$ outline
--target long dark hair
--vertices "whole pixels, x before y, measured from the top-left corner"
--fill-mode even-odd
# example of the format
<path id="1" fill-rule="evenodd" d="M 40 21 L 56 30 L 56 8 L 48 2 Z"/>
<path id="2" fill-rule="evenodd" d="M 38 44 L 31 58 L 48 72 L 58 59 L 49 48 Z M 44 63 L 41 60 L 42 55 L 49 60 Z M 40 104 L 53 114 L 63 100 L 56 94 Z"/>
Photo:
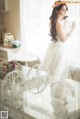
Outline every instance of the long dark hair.
<path id="1" fill-rule="evenodd" d="M 65 5 L 66 6 L 66 10 L 68 10 L 68 8 L 66 4 L 61 2 L 61 1 L 58 1 L 58 4 L 60 2 L 60 4 L 58 6 L 54 7 L 52 13 L 50 17 L 50 34 L 52 38 L 52 40 L 53 40 L 57 41 L 56 36 L 56 24 L 58 16 L 58 13 L 57 12 L 61 10 L 61 8 Z M 68 17 L 66 16 L 62 19 L 66 19 Z M 56 4 L 56 3 L 55 2 L 55 4 Z"/>

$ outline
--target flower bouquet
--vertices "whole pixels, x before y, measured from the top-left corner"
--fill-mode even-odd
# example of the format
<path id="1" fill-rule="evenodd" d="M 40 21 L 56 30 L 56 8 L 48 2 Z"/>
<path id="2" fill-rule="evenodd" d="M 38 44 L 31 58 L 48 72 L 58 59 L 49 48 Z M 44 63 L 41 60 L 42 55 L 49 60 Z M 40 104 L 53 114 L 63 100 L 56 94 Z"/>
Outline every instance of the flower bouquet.
<path id="1" fill-rule="evenodd" d="M 3 80 L 3 79 L 7 73 L 12 71 L 16 69 L 17 69 L 17 68 L 19 64 L 17 61 L 10 61 L 12 62 L 8 62 L 1 64 L 0 65 L 0 79 Z"/>

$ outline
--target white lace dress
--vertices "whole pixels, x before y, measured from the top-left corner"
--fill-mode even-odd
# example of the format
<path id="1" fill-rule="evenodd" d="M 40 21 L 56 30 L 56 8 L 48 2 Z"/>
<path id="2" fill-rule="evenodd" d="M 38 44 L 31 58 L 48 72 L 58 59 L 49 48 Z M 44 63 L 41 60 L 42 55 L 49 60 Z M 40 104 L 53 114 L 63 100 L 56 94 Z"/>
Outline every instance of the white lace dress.
<path id="1" fill-rule="evenodd" d="M 63 42 L 59 34 L 57 32 L 57 42 L 50 41 L 52 42 L 50 43 L 46 53 L 44 59 L 41 64 L 40 67 L 44 70 L 45 70 L 49 71 L 52 77 L 52 81 L 64 79 L 68 77 L 69 73 L 70 66 L 71 62 L 71 40 L 72 40 L 69 36 L 69 39 L 67 41 Z M 64 27 L 65 34 L 69 33 L 71 29 L 71 23 L 67 20 L 65 20 L 63 24 L 63 29 Z"/>

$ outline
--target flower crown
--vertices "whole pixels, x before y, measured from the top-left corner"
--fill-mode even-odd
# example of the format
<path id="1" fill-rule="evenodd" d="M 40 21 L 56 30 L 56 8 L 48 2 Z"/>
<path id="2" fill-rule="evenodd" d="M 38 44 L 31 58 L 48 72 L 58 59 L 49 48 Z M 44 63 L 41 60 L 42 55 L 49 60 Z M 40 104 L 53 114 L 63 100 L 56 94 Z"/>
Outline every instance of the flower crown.
<path id="1" fill-rule="evenodd" d="M 64 4 L 64 2 L 58 1 L 57 0 L 53 6 L 52 4 L 52 8 L 58 7 L 60 4 Z"/>

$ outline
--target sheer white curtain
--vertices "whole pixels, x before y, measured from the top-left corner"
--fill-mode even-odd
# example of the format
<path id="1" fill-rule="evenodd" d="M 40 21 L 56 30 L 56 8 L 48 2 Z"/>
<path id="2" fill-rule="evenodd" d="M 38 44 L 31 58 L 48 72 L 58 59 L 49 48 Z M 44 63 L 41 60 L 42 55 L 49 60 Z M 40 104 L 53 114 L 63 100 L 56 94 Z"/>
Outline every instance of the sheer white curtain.
<path id="1" fill-rule="evenodd" d="M 51 38 L 50 37 L 48 34 L 49 32 L 49 18 L 51 14 L 52 10 L 52 5 L 54 4 L 54 0 L 20 0 L 20 12 L 21 28 L 21 33 L 22 47 L 24 52 L 30 52 L 30 53 L 35 55 L 39 57 L 41 59 L 43 58 L 47 47 L 49 43 Z M 68 15 L 71 21 L 75 21 L 76 23 L 76 31 L 72 39 L 71 40 L 72 62 L 74 68 L 76 66 L 78 62 L 76 61 L 80 61 L 77 59 L 80 59 L 80 51 L 79 53 L 80 45 L 80 17 L 79 13 L 80 9 L 80 4 L 67 4 L 69 9 Z M 77 96 L 78 97 L 78 89 L 76 94 Z M 78 98 L 76 98 L 76 102 L 77 100 Z M 80 67 L 79 63 L 78 66 Z"/>
<path id="2" fill-rule="evenodd" d="M 26 50 L 23 52 L 30 52 L 30 53 L 35 55 L 42 59 L 43 58 L 47 47 L 50 41 L 50 36 L 48 35 L 49 31 L 49 18 L 51 14 L 52 10 L 52 5 L 54 4 L 54 0 L 20 0 L 20 12 L 21 28 L 21 37 L 23 50 Z M 73 52 L 73 58 L 76 58 L 75 55 L 76 52 L 78 56 L 79 51 L 78 47 L 79 43 L 79 31 L 78 33 L 79 25 L 79 6 L 80 8 L 79 4 L 68 4 L 69 10 L 68 14 L 69 14 L 70 19 L 73 20 L 73 18 L 76 22 L 77 27 L 76 28 L 76 32 L 74 38 L 74 40 L 72 42 L 73 46 L 72 44 Z"/>
<path id="3" fill-rule="evenodd" d="M 80 5 L 79 4 L 68 4 L 69 11 L 68 13 L 71 21 L 75 21 L 76 24 L 76 29 L 75 29 L 75 32 L 71 40 L 71 54 L 72 56 L 71 56 L 71 62 L 72 62 L 72 70 L 74 71 L 75 70 L 75 71 L 78 71 L 78 73 L 77 73 L 78 75 L 77 75 L 77 77 L 75 77 L 76 79 L 75 80 L 77 79 L 78 76 L 78 79 L 79 79 L 79 74 L 78 74 L 80 71 L 78 71 L 78 68 L 80 69 L 80 52 L 79 51 L 80 51 L 80 32 L 79 32 L 80 31 L 80 27 L 79 26 L 80 25 L 80 22 L 79 21 L 80 21 L 80 15 L 79 15 L 79 11 L 80 11 Z M 75 103 L 76 105 L 75 106 L 76 106 L 76 109 L 78 109 L 80 107 L 79 98 L 80 98 L 79 93 L 80 93 L 79 91 L 79 88 L 80 88 L 79 83 L 78 82 L 75 82 L 75 89 L 77 89 L 75 90 L 75 102 L 77 102 Z M 70 10 L 72 11 L 70 12 Z M 76 75 L 76 74 L 75 74 Z"/>
<path id="4" fill-rule="evenodd" d="M 21 36 L 23 49 L 27 49 L 25 50 L 39 57 L 40 58 L 42 58 L 43 57 L 48 44 L 49 44 L 50 40 L 50 36 L 48 35 L 49 31 L 49 18 L 51 14 L 52 8 L 53 0 L 20 0 L 20 13 L 21 19 L 20 17 L 21 21 Z"/>
<path id="5" fill-rule="evenodd" d="M 80 64 L 78 64 L 79 62 L 79 58 L 80 60 L 79 56 L 79 52 L 80 48 L 79 49 L 80 43 L 80 41 L 79 28 L 80 30 L 79 26 L 80 22 L 79 24 L 80 18 L 79 12 L 80 8 L 79 4 L 72 3 L 70 4 L 71 3 L 67 4 L 69 9 L 68 13 L 69 19 L 72 21 L 70 22 L 75 21 L 76 26 L 74 35 L 73 36 L 71 40 L 71 50 L 72 54 L 71 52 L 72 57 L 71 61 L 72 59 L 72 63 L 74 68 L 78 65 Z"/>

